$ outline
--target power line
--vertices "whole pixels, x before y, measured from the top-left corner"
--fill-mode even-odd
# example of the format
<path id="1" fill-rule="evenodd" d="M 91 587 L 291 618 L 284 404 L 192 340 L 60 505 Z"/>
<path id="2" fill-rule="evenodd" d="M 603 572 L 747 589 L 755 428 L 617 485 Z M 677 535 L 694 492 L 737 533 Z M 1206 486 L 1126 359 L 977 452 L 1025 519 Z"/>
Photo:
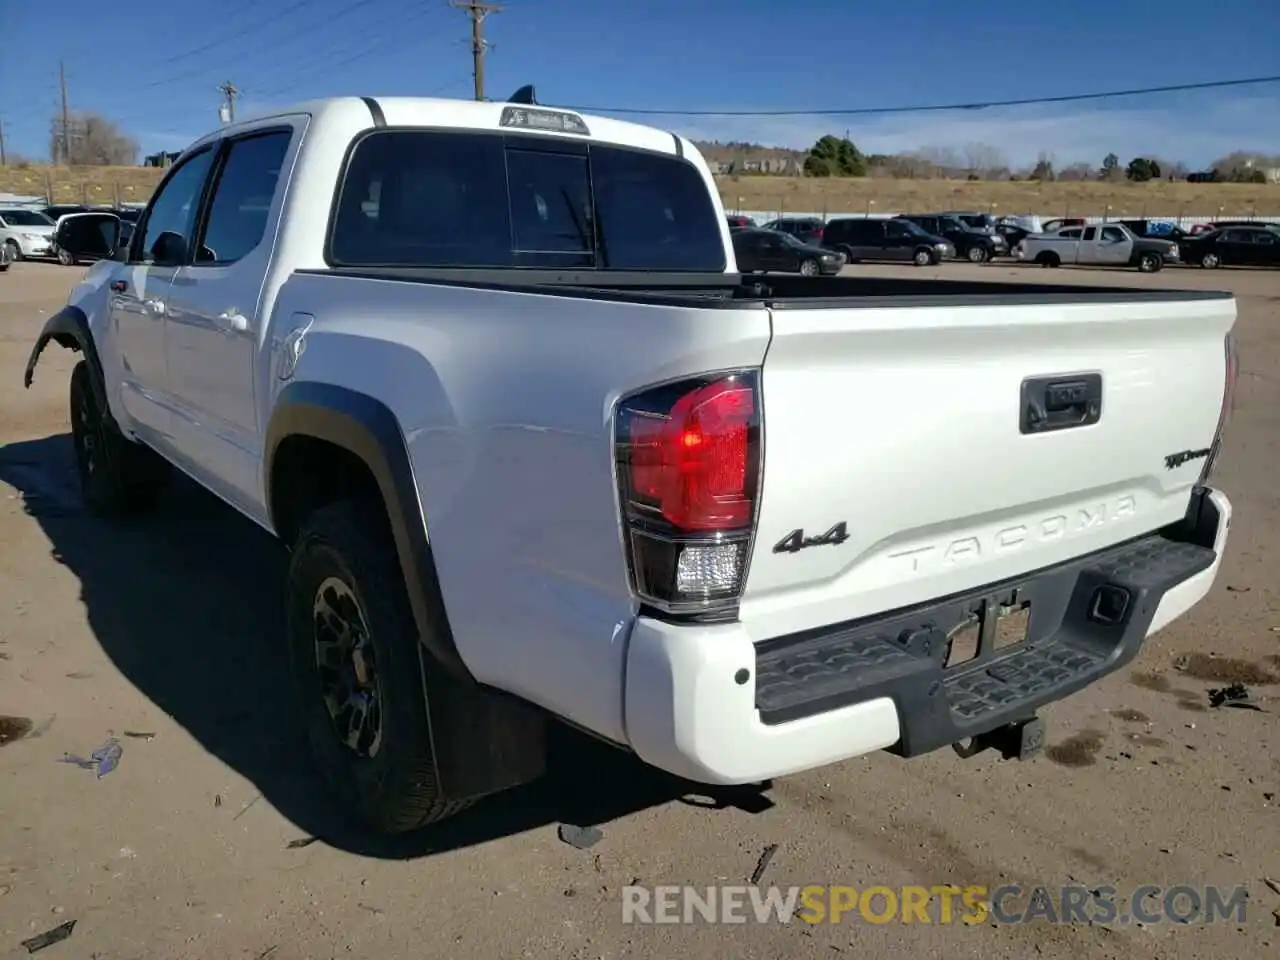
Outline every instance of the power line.
<path id="1" fill-rule="evenodd" d="M 483 24 L 488 15 L 503 10 L 502 4 L 480 0 L 450 0 L 450 6 L 466 11 L 471 21 L 471 40 L 473 64 L 474 100 L 483 102 L 485 82 L 484 63 L 489 43 L 483 38 Z"/>
<path id="2" fill-rule="evenodd" d="M 707 117 L 761 117 L 877 115 L 970 110 L 1029 105 L 1064 103 L 1176 92 L 1279 83 L 1280 76 L 1259 77 L 1148 87 L 1092 93 L 1047 97 L 1034 97 L 996 101 L 887 107 L 734 111 L 730 110 L 673 110 L 591 106 L 578 106 L 573 108 L 587 113 Z"/>
<path id="3" fill-rule="evenodd" d="M 341 10 L 331 16 L 291 31 L 285 43 L 293 41 L 330 26 L 334 21 L 370 6 L 380 0 L 354 0 Z M 136 89 L 149 89 L 205 75 L 215 69 L 222 69 L 230 60 L 223 59 L 216 64 L 211 63 L 194 67 L 190 70 L 158 79 L 143 85 Z M 255 27 L 247 28 L 227 36 L 220 40 L 181 55 L 178 59 L 186 59 L 251 33 L 257 33 L 270 19 Z M 314 4 L 314 0 L 302 0 L 278 12 L 277 19 L 289 13 Z M 280 46 L 280 42 L 265 43 L 259 52 L 274 51 Z M 241 50 L 231 56 L 230 61 L 241 59 L 245 51 Z"/>
<path id="4" fill-rule="evenodd" d="M 329 77 L 337 70 L 375 55 L 388 53 L 407 44 L 420 42 L 420 35 L 407 29 L 435 15 L 437 11 L 430 8 L 421 8 L 396 22 L 393 36 L 378 36 L 372 43 L 344 57 L 337 59 L 322 57 L 308 69 L 289 72 L 290 81 L 284 85 L 261 90 L 246 88 L 241 90 L 242 94 L 251 94 L 255 101 L 278 97 L 307 85 L 322 76 Z"/>

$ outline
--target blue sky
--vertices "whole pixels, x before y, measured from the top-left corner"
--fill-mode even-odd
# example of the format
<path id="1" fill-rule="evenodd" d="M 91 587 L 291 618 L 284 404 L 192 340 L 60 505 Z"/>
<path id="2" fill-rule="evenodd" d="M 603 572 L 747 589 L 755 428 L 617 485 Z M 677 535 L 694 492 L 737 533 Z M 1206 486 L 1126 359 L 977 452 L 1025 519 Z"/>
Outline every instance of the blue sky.
<path id="1" fill-rule="evenodd" d="M 651 0 L 640 4 L 581 0 L 511 0 L 488 21 L 487 95 L 499 98 L 532 81 L 542 102 L 578 106 L 732 110 L 855 108 L 1059 95 L 1280 73 L 1280 0 L 1234 0 L 1207 8 L 1190 0 L 1064 0 L 1047 3 L 868 2 L 864 0 L 810 0 L 790 6 L 773 0 Z M 217 124 L 218 83 L 228 78 L 242 88 L 241 114 L 306 98 L 339 94 L 471 96 L 468 19 L 444 0 L 266 0 L 258 4 L 69 0 L 22 2 L 0 8 L 0 117 L 10 152 L 43 158 L 57 98 L 59 58 L 65 58 L 70 106 L 104 113 L 138 139 L 144 151 L 180 148 Z M 1014 164 L 1030 163 L 1044 150 L 1060 164 L 1145 153 L 1199 165 L 1237 148 L 1280 154 L 1280 83 L 1274 85 L 1049 106 L 869 117 L 632 117 L 701 138 L 739 139 L 803 147 L 823 133 L 845 131 L 868 153 L 988 143 Z"/>

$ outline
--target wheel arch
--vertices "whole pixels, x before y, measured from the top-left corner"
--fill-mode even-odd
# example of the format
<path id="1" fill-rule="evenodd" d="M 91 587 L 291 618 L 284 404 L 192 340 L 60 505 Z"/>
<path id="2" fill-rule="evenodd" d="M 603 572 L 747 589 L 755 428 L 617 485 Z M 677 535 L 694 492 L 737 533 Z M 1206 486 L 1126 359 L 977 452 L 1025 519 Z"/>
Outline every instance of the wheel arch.
<path id="1" fill-rule="evenodd" d="M 313 471 L 317 458 L 328 454 L 354 461 L 366 471 L 386 513 L 421 642 L 442 667 L 461 679 L 472 680 L 450 631 L 431 553 L 425 516 L 421 506 L 408 449 L 397 417 L 384 403 L 364 393 L 341 386 L 310 381 L 287 384 L 277 397 L 266 434 L 264 465 L 264 488 L 271 529 L 289 544 L 309 507 L 319 498 L 360 491 L 365 479 L 345 472 L 319 482 Z M 296 481 L 306 482 L 300 497 L 291 495 L 290 484 Z"/>
<path id="2" fill-rule="evenodd" d="M 546 769 L 545 722 L 543 713 L 523 701 L 477 682 L 461 658 L 448 622 L 408 448 L 398 419 L 390 408 L 372 396 L 341 386 L 310 381 L 289 383 L 278 395 L 266 434 L 264 465 L 265 492 L 270 522 L 278 534 L 289 534 L 291 524 L 300 523 L 305 503 L 289 507 L 291 477 L 280 469 L 312 468 L 319 464 L 296 451 L 328 452 L 360 465 L 379 496 L 390 528 L 417 631 L 423 666 L 421 673 L 436 774 L 445 795 L 454 800 L 488 795 L 533 780 Z"/>
<path id="3" fill-rule="evenodd" d="M 104 414 L 109 417 L 111 408 L 107 400 L 104 374 L 87 316 L 79 307 L 67 305 L 49 318 L 44 325 L 29 356 L 24 372 L 23 387 L 29 389 L 34 380 L 34 373 L 43 352 L 49 343 L 53 342 L 66 349 L 81 353 L 88 365 L 95 398 Z"/>

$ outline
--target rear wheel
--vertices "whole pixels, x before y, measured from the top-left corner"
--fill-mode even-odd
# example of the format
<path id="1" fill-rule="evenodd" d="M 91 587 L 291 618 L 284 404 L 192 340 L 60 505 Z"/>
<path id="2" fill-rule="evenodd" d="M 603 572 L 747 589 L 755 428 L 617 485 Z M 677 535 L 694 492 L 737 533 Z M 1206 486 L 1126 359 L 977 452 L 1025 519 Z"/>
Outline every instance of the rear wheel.
<path id="1" fill-rule="evenodd" d="M 83 498 L 90 512 L 98 516 L 113 516 L 141 513 L 153 506 L 168 480 L 169 470 L 167 463 L 149 449 L 126 438 L 100 407 L 93 389 L 88 362 L 81 360 L 74 369 L 71 378 L 69 399 L 73 443 Z"/>
<path id="2" fill-rule="evenodd" d="M 322 775 L 347 814 L 382 834 L 407 832 L 458 813 L 472 802 L 445 800 L 437 782 L 422 676 L 418 633 L 399 568 L 389 527 L 379 505 L 366 501 L 342 501 L 322 506 L 303 522 L 292 553 L 287 589 L 289 647 L 311 750 Z"/>
<path id="3" fill-rule="evenodd" d="M 806 259 L 800 265 L 800 272 L 803 276 L 810 277 L 818 276 L 820 272 L 820 265 L 817 259 Z"/>
<path id="4" fill-rule="evenodd" d="M 928 266 L 935 263 L 935 254 L 931 251 L 924 248 L 920 248 L 913 254 L 913 261 L 916 266 L 921 267 Z"/>
<path id="5" fill-rule="evenodd" d="M 1061 263 L 1059 255 L 1051 251 L 1047 251 L 1039 254 L 1036 259 L 1037 263 L 1046 268 L 1055 268 L 1060 267 Z"/>

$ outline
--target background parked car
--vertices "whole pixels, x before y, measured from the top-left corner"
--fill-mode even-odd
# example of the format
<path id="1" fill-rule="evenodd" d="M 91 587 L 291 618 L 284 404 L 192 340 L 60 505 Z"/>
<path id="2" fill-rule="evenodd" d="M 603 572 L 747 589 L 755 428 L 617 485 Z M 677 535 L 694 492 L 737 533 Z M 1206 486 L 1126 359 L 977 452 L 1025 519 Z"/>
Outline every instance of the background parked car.
<path id="1" fill-rule="evenodd" d="M 12 263 L 25 258 L 42 258 L 51 256 L 51 241 L 55 226 L 54 221 L 37 209 L 12 207 L 0 209 L 0 242 L 8 248 L 9 258 Z"/>
<path id="2" fill-rule="evenodd" d="M 1231 227 L 1184 238 L 1179 244 L 1181 258 L 1184 262 L 1210 268 L 1221 266 L 1280 266 L 1280 231 L 1269 228 L 1252 227 Z"/>
<path id="3" fill-rule="evenodd" d="M 822 245 L 844 254 L 848 262 L 863 260 L 881 260 L 913 262 L 918 266 L 932 265 L 955 256 L 955 248 L 946 238 L 929 234 L 911 221 L 903 219 L 839 218 L 828 221 Z"/>
<path id="4" fill-rule="evenodd" d="M 896 218 L 913 222 L 928 234 L 941 237 L 950 242 L 957 256 L 975 263 L 982 263 L 996 256 L 1007 256 L 1010 249 L 1004 237 L 997 233 L 973 229 L 957 217 L 948 215 L 920 214 L 903 214 Z"/>
<path id="5" fill-rule="evenodd" d="M 996 232 L 997 223 L 996 218 L 989 214 L 972 211 L 941 211 L 940 216 L 954 217 L 967 227 L 980 232 L 991 234 Z"/>
<path id="6" fill-rule="evenodd" d="M 756 226 L 754 219 L 748 216 L 735 214 L 726 216 L 726 220 L 727 224 L 731 230 L 745 228 L 751 228 Z"/>
<path id="7" fill-rule="evenodd" d="M 783 217 L 762 225 L 762 229 L 773 230 L 790 234 L 807 243 L 822 245 L 825 225 L 823 219 L 812 217 Z"/>
<path id="8" fill-rule="evenodd" d="M 1043 223 L 1041 233 L 1046 234 L 1052 234 L 1064 228 L 1079 226 L 1083 226 L 1086 222 L 1084 218 L 1065 217 L 1048 220 Z"/>
<path id="9" fill-rule="evenodd" d="M 790 234 L 770 230 L 746 228 L 733 230 L 732 237 L 738 268 L 741 273 L 760 272 L 798 272 L 805 276 L 836 275 L 847 261 L 843 254 L 814 244 L 808 244 Z"/>

